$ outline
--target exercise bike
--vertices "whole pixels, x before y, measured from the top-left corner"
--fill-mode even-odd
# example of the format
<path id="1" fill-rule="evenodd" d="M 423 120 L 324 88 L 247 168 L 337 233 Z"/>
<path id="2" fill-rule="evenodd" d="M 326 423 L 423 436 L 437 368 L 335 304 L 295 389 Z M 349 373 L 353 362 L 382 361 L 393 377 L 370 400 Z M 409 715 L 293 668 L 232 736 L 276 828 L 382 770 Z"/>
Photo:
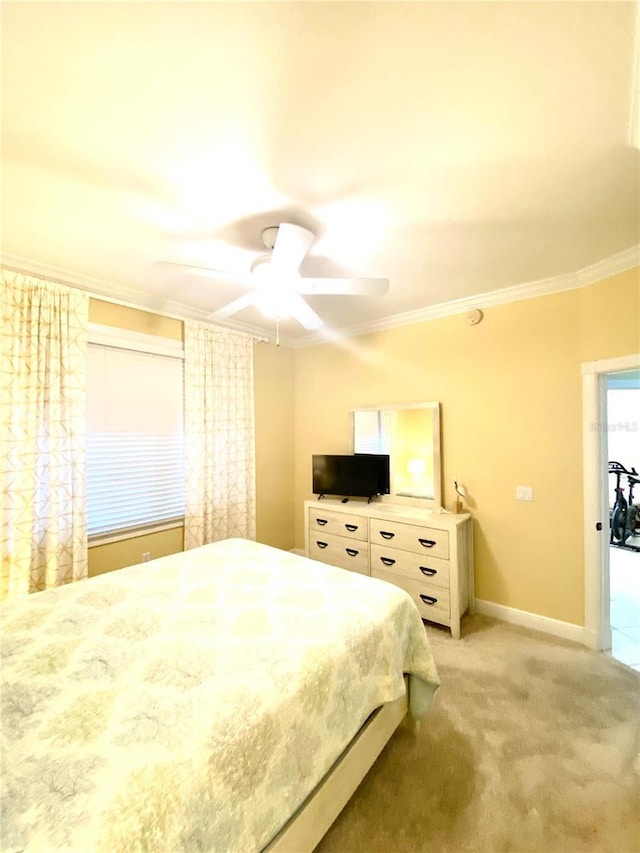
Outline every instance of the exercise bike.
<path id="1" fill-rule="evenodd" d="M 640 483 L 640 476 L 633 466 L 630 471 L 618 462 L 608 461 L 608 471 L 616 476 L 615 495 L 615 501 L 610 514 L 610 544 L 625 547 L 633 547 L 635 551 L 640 549 L 633 546 L 626 545 L 628 539 L 640 531 L 640 505 L 633 503 L 633 488 Z M 620 483 L 623 476 L 627 476 L 628 486 L 628 498 L 625 497 L 624 490 Z"/>

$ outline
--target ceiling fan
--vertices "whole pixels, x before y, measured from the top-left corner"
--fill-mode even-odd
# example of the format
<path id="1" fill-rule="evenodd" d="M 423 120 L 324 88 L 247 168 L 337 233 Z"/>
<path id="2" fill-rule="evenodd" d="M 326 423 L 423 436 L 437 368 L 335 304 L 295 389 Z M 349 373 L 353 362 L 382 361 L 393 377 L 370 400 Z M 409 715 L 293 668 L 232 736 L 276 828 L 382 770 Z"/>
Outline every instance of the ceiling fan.
<path id="1" fill-rule="evenodd" d="M 312 232 L 295 224 L 283 222 L 279 225 L 266 228 L 262 231 L 262 240 L 268 252 L 257 257 L 251 265 L 248 276 L 219 270 L 160 261 L 156 266 L 177 269 L 193 274 L 236 281 L 251 287 L 250 291 L 212 313 L 208 319 L 224 319 L 252 305 L 256 306 L 267 316 L 277 321 L 292 317 L 308 330 L 314 330 L 323 326 L 323 321 L 302 296 L 307 295 L 382 295 L 388 290 L 389 280 L 384 278 L 307 278 L 300 275 L 299 268 L 316 237 Z"/>

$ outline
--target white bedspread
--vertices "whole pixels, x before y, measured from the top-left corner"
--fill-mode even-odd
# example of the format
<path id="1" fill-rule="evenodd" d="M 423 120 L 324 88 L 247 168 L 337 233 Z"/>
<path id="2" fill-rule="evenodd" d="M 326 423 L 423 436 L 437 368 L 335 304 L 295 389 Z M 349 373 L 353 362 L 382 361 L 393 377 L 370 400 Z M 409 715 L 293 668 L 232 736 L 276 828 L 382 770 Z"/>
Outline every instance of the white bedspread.
<path id="1" fill-rule="evenodd" d="M 411 673 L 410 706 L 416 717 L 424 713 L 437 684 L 437 674 L 418 612 L 408 595 L 394 586 L 237 538 L 2 604 L 2 849 L 9 851 L 192 851 L 255 851 L 264 847 L 329 768 L 374 708 L 403 694 L 403 672 Z"/>

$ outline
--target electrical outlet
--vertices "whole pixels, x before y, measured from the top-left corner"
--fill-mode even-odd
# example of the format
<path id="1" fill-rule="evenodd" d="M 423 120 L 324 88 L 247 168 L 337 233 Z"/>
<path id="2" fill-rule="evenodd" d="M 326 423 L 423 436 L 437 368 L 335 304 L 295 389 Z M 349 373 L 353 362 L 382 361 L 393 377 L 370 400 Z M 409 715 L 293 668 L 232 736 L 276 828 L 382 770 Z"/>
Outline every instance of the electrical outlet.
<path id="1" fill-rule="evenodd" d="M 516 486 L 516 500 L 523 501 L 533 501 L 533 491 L 532 487 L 524 486 Z"/>
<path id="2" fill-rule="evenodd" d="M 151 552 L 147 551 L 142 553 L 142 562 L 146 562 L 151 560 Z"/>

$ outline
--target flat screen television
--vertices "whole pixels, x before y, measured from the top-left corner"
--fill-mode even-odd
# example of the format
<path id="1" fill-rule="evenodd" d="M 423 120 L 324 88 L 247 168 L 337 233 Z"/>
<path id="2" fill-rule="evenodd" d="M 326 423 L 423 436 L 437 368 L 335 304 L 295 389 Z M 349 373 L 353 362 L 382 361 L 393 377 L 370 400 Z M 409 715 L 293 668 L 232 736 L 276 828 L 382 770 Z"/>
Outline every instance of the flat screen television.
<path id="1" fill-rule="evenodd" d="M 390 466 L 389 455 L 365 454 L 343 455 L 328 455 L 312 455 L 313 481 L 313 492 L 319 496 L 326 495 L 339 495 L 345 497 L 364 497 L 371 498 L 378 495 L 389 494 L 390 488 Z"/>

